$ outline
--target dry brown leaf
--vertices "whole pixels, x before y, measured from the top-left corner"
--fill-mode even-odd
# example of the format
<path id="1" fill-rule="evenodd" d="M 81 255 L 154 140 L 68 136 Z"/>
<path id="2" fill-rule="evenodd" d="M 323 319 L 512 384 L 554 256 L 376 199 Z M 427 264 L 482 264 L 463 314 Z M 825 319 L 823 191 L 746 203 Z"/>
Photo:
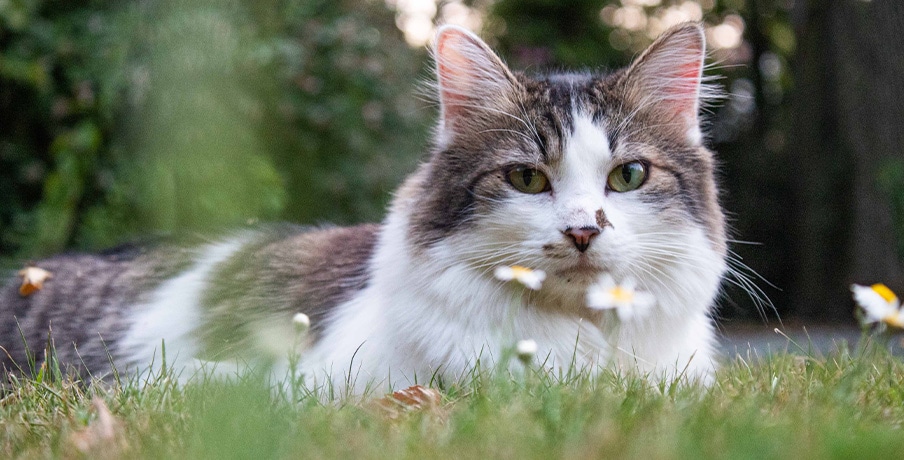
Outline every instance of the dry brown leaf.
<path id="1" fill-rule="evenodd" d="M 23 278 L 22 284 L 19 289 L 19 293 L 24 297 L 28 296 L 43 288 L 43 283 L 47 280 L 53 277 L 51 272 L 35 266 L 29 266 L 19 271 L 17 274 Z"/>
<path id="2" fill-rule="evenodd" d="M 377 404 L 390 419 L 395 419 L 405 413 L 424 411 L 434 412 L 441 407 L 442 394 L 439 391 L 419 385 L 415 385 L 402 390 L 397 391 L 378 400 Z"/>
<path id="3" fill-rule="evenodd" d="M 97 417 L 84 428 L 71 434 L 68 441 L 80 452 L 84 454 L 105 452 L 115 457 L 115 453 L 120 451 L 119 438 L 119 423 L 110 411 L 103 399 L 95 396 L 92 401 L 92 405 Z"/>

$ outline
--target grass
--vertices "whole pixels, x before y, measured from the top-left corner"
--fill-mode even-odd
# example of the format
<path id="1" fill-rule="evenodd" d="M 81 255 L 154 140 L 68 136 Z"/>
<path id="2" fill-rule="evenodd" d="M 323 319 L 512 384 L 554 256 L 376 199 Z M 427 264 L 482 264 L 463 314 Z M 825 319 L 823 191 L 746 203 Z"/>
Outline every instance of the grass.
<path id="1" fill-rule="evenodd" d="M 443 389 L 441 405 L 397 414 L 383 409 L 372 401 L 323 403 L 309 396 L 297 401 L 275 392 L 253 375 L 236 382 L 209 381 L 177 386 L 169 374 L 158 375 L 150 384 L 81 385 L 48 371 L 33 379 L 14 381 L 0 401 L 0 458 L 46 458 L 510 458 L 750 458 L 897 458 L 904 452 L 904 363 L 883 344 L 867 338 L 852 350 L 844 345 L 826 356 L 780 353 L 764 357 L 737 357 L 722 367 L 713 386 L 705 387 L 660 383 L 605 370 L 593 380 L 582 374 L 562 382 L 537 369 L 518 376 L 496 373 L 479 374 L 467 385 Z M 113 418 L 101 420 L 107 407 Z"/>

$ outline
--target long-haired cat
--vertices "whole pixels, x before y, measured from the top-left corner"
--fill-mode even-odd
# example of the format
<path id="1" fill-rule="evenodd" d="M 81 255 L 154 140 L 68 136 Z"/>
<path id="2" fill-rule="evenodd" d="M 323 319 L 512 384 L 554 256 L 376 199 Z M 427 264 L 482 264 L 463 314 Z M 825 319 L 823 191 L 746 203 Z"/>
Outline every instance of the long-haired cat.
<path id="1" fill-rule="evenodd" d="M 354 392 L 439 379 L 455 382 L 478 363 L 497 363 L 521 339 L 533 339 L 538 346 L 536 363 L 558 371 L 575 367 L 593 372 L 606 365 L 666 378 L 710 379 L 714 369 L 714 330 L 710 315 L 725 267 L 726 237 L 714 179 L 713 155 L 704 144 L 698 111 L 710 91 L 703 82 L 704 34 L 698 24 L 684 24 L 667 31 L 627 68 L 610 74 L 558 73 L 531 76 L 510 70 L 476 35 L 454 26 L 440 28 L 434 46 L 440 115 L 430 156 L 396 192 L 385 221 L 378 225 L 315 229 L 284 226 L 244 232 L 196 248 L 172 247 L 125 248 L 98 255 L 68 254 L 40 261 L 35 265 L 51 274 L 39 290 L 23 295 L 21 278 L 12 277 L 0 294 L 0 343 L 6 351 L 4 366 L 14 371 L 27 364 L 26 345 L 40 362 L 50 330 L 58 360 L 92 376 L 145 371 L 161 364 L 164 346 L 167 362 L 185 378 L 200 368 L 221 370 L 265 363 L 275 374 L 288 370 L 288 355 L 298 352 L 297 370 L 311 387 L 340 386 Z M 630 281 L 656 300 L 648 314 L 627 321 L 588 306 L 587 292 L 601 277 Z M 532 290 L 494 278 L 495 268 L 518 265 L 546 272 L 541 289 Z M 300 339 L 291 318 L 305 312 L 312 326 Z"/>

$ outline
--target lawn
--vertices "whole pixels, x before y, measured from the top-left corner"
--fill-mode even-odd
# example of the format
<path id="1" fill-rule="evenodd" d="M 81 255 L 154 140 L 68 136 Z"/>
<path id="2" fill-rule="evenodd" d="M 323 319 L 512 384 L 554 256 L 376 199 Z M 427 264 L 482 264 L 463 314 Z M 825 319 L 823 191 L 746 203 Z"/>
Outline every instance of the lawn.
<path id="1" fill-rule="evenodd" d="M 888 339 L 865 339 L 855 346 L 841 345 L 830 354 L 778 353 L 767 356 L 738 356 L 724 364 L 712 387 L 660 383 L 604 370 L 593 380 L 582 374 L 560 379 L 533 368 L 524 373 L 476 372 L 468 384 L 442 389 L 439 403 L 408 406 L 375 396 L 367 400 L 323 402 L 316 398 L 278 393 L 252 375 L 232 383 L 211 380 L 178 386 L 170 375 L 160 375 L 147 385 L 130 382 L 87 386 L 73 383 L 47 372 L 35 379 L 14 381 L 0 400 L 0 456 L 7 458 L 362 458 L 677 458 L 796 458 L 900 458 L 904 452 L 904 363 L 887 351 Z"/>

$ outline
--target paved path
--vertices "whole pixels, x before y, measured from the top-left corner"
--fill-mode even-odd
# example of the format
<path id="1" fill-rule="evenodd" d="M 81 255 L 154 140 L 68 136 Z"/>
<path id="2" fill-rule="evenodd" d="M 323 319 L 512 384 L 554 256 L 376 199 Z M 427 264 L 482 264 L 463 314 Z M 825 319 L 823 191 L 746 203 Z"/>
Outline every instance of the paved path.
<path id="1" fill-rule="evenodd" d="M 720 346 L 723 356 L 731 358 L 739 354 L 743 357 L 752 356 L 762 356 L 777 352 L 788 352 L 796 354 L 804 354 L 824 355 L 845 343 L 854 348 L 861 336 L 861 330 L 856 325 L 836 325 L 814 324 L 808 325 L 800 323 L 780 325 L 774 324 L 720 324 L 721 339 Z"/>

